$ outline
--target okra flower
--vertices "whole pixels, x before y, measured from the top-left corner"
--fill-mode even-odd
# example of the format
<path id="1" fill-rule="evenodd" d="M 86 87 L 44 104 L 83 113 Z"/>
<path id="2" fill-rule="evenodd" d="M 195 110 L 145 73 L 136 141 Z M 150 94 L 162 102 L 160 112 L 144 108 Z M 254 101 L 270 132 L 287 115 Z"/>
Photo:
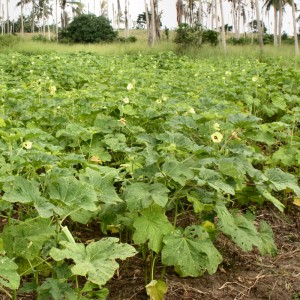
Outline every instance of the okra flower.
<path id="1" fill-rule="evenodd" d="M 213 133 L 211 136 L 212 141 L 215 143 L 220 143 L 222 141 L 223 137 L 223 136 L 220 132 L 216 131 L 218 132 Z"/>

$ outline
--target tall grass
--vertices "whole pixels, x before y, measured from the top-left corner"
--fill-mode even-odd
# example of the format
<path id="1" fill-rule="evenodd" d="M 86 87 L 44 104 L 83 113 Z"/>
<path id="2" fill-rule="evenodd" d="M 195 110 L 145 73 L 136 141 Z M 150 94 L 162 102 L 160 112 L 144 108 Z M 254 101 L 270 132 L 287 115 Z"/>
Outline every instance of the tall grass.
<path id="1" fill-rule="evenodd" d="M 173 51 L 179 55 L 185 55 L 194 59 L 209 58 L 219 58 L 221 59 L 227 57 L 231 58 L 238 57 L 252 57 L 264 60 L 274 56 L 279 61 L 300 65 L 300 56 L 294 56 L 294 47 L 291 45 L 285 45 L 276 48 L 271 45 L 266 45 L 262 54 L 260 52 L 259 45 L 228 45 L 226 55 L 225 55 L 221 45 L 215 47 L 208 45 L 204 45 L 200 47 L 183 47 L 173 43 L 175 32 L 170 31 L 170 38 L 168 41 L 162 32 L 163 37 L 161 41 L 156 43 L 154 47 L 149 47 L 147 41 L 147 33 L 143 30 L 131 30 L 128 35 L 137 37 L 137 42 L 133 43 L 126 43 L 118 42 L 107 44 L 72 44 L 74 45 L 61 44 L 54 42 L 49 42 L 33 41 L 30 33 L 7 47 L 0 47 L 0 52 L 11 52 L 11 51 L 29 54 L 39 54 L 53 52 L 58 52 L 69 53 L 83 51 L 97 53 L 103 55 L 119 55 L 126 54 L 149 53 L 155 53 L 160 52 Z M 125 31 L 120 31 L 119 36 L 125 36 Z"/>

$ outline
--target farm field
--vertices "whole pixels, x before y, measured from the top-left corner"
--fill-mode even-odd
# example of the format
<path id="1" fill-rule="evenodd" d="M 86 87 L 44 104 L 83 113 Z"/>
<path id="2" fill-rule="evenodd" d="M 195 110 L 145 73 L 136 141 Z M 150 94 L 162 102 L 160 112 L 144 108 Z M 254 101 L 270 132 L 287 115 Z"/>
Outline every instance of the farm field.
<path id="1" fill-rule="evenodd" d="M 125 54 L 112 56 L 83 51 L 75 53 L 24 54 L 16 52 L 0 53 L 0 146 L 1 150 L 0 181 L 1 188 L 0 211 L 0 299 L 147 299 L 147 294 L 154 299 L 300 299 L 300 189 L 299 185 L 300 141 L 299 129 L 300 111 L 300 68 L 291 61 L 281 61 L 274 58 L 217 57 L 194 59 L 169 52 Z"/>

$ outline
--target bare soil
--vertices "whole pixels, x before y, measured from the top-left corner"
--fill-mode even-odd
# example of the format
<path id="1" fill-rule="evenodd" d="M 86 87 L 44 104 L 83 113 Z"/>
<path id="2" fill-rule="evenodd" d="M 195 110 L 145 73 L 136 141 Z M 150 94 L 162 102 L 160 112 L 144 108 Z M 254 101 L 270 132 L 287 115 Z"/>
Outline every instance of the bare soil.
<path id="1" fill-rule="evenodd" d="M 219 299 L 226 300 L 239 300 L 243 299 L 252 300 L 300 300 L 300 208 L 293 205 L 285 215 L 272 208 L 261 211 L 257 213 L 257 220 L 267 220 L 273 229 L 276 242 L 278 249 L 278 255 L 275 257 L 261 257 L 256 250 L 249 253 L 243 252 L 224 236 L 220 235 L 217 242 L 217 247 L 222 254 L 224 259 L 217 272 L 213 275 L 206 274 L 199 278 L 181 278 L 174 273 L 172 268 L 168 268 L 165 278 L 168 288 L 165 300 L 194 300 L 198 299 L 205 300 Z M 118 274 L 107 285 L 110 291 L 108 300 L 141 300 L 148 299 L 145 289 L 144 264 L 142 260 L 137 257 L 133 257 L 122 265 Z M 158 279 L 159 278 L 161 269 L 158 265 L 157 272 Z"/>
<path id="2" fill-rule="evenodd" d="M 265 299 L 272 300 L 300 300 L 300 207 L 292 205 L 286 214 L 279 213 L 276 209 L 271 207 L 257 212 L 257 221 L 266 220 L 272 226 L 279 255 L 275 257 L 263 257 L 255 250 L 249 253 L 243 252 L 225 236 L 220 235 L 217 240 L 217 246 L 223 257 L 223 262 L 214 275 L 205 274 L 199 278 L 182 278 L 177 275 L 172 268 L 167 268 L 164 278 L 167 284 L 168 289 L 165 299 L 170 300 L 221 300 L 261 300 Z M 122 263 L 118 272 L 106 286 L 110 291 L 107 300 L 141 300 L 148 299 L 145 288 L 145 263 L 138 255 Z M 87 231 L 81 228 L 75 233 L 83 239 L 95 238 L 96 229 Z M 36 299 L 35 294 L 18 295 L 18 300 Z M 181 221 L 187 225 L 193 223 L 193 216 L 187 216 Z M 158 279 L 164 266 L 158 265 L 156 269 Z M 0 300 L 10 299 L 0 292 Z M 0 227 L 4 225 L 0 221 Z"/>

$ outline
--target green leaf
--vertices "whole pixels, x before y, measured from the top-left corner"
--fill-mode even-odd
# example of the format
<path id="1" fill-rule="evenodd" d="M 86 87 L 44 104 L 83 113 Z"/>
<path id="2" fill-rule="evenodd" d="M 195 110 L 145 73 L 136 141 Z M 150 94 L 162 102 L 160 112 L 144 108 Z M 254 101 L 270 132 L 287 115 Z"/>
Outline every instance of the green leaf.
<path id="1" fill-rule="evenodd" d="M 114 185 L 115 179 L 119 173 L 119 171 L 113 168 L 107 167 L 103 167 L 99 166 L 94 168 L 96 169 L 87 168 L 84 174 L 80 175 L 80 179 L 88 183 L 93 186 L 97 194 L 98 199 L 102 202 L 106 204 L 116 204 L 123 201 L 118 195 L 115 189 Z"/>
<path id="2" fill-rule="evenodd" d="M 165 175 L 171 178 L 178 183 L 183 186 L 186 184 L 186 181 L 191 179 L 195 176 L 192 170 L 183 164 L 175 160 L 171 160 L 164 163 L 162 167 L 162 170 Z"/>
<path id="3" fill-rule="evenodd" d="M 215 208 L 217 215 L 219 219 L 219 228 L 224 234 L 229 235 L 232 239 L 242 250 L 247 251 L 251 251 L 255 245 L 258 248 L 261 254 L 267 254 L 276 255 L 276 247 L 273 238 L 273 234 L 271 229 L 266 223 L 262 223 L 259 232 L 254 225 L 251 216 L 250 220 L 243 215 L 232 212 L 231 214 L 223 203 L 219 202 Z"/>
<path id="4" fill-rule="evenodd" d="M 15 263 L 9 258 L 5 256 L 0 256 L 0 285 L 2 285 L 13 290 L 17 290 L 19 288 L 20 282 L 20 277 L 18 273 L 17 274 L 18 267 L 19 266 Z"/>
<path id="5" fill-rule="evenodd" d="M 263 186 L 257 186 L 257 189 L 262 196 L 266 199 L 273 203 L 275 207 L 276 207 L 282 212 L 284 211 L 284 207 L 285 207 L 280 201 L 273 196 L 271 194 L 267 189 L 267 187 Z"/>
<path id="6" fill-rule="evenodd" d="M 156 183 L 152 184 L 136 182 L 131 185 L 127 187 L 124 193 L 124 198 L 127 204 L 129 211 L 139 211 L 143 209 L 148 207 L 154 203 L 158 204 L 159 206 L 163 207 L 167 204 L 169 191 L 167 187 L 160 183 Z"/>
<path id="7" fill-rule="evenodd" d="M 276 191 L 279 191 L 287 189 L 285 188 L 289 188 L 291 189 L 295 192 L 297 196 L 300 196 L 300 189 L 294 176 L 291 174 L 283 172 L 281 169 L 276 168 L 274 169 L 269 169 L 264 173 L 267 177 L 270 183 L 270 187 Z"/>
<path id="8" fill-rule="evenodd" d="M 100 286 L 104 285 L 109 279 L 113 277 L 114 273 L 118 268 L 119 266 L 115 259 L 119 259 L 123 260 L 136 254 L 136 250 L 131 246 L 127 244 L 121 244 L 117 238 L 104 238 L 97 242 L 91 242 L 86 248 L 84 244 L 63 241 L 60 243 L 64 249 L 53 248 L 50 250 L 50 254 L 53 259 L 57 261 L 68 259 L 72 259 L 75 264 L 71 269 L 72 273 L 75 275 L 87 276 L 88 280 Z"/>
<path id="9" fill-rule="evenodd" d="M 16 203 L 14 202 L 25 203 L 29 203 L 33 202 L 37 199 L 40 198 L 40 193 L 39 191 L 36 183 L 19 176 L 15 176 L 13 183 L 9 182 L 4 185 L 3 189 L 5 192 L 3 199 L 9 202 Z"/>
<path id="10" fill-rule="evenodd" d="M 19 256 L 27 259 L 32 260 L 39 256 L 41 250 L 46 241 L 55 235 L 55 226 L 51 225 L 49 219 L 43 219 L 39 218 L 37 219 L 33 219 L 17 225 L 6 225 L 1 236 L 3 240 L 4 248 L 8 256 L 11 257 Z"/>
<path id="11" fill-rule="evenodd" d="M 57 200 L 69 207 L 73 210 L 80 207 L 86 210 L 93 211 L 97 209 L 95 202 L 97 202 L 97 195 L 92 186 L 84 182 L 79 181 L 72 177 L 63 177 L 58 181 L 52 182 L 49 188 L 49 195 L 53 200 Z"/>
<path id="12" fill-rule="evenodd" d="M 159 207 L 149 207 L 141 212 L 141 216 L 136 217 L 134 221 L 133 226 L 135 230 L 133 237 L 134 242 L 138 244 L 146 243 L 148 240 L 148 247 L 157 253 L 161 251 L 162 245 L 162 240 L 165 235 L 171 232 L 173 228 L 171 224 L 163 212 Z"/>
<path id="13" fill-rule="evenodd" d="M 148 284 L 146 286 L 147 295 L 150 297 L 150 300 L 163 300 L 165 299 L 165 295 L 167 291 L 167 286 L 165 282 L 161 280 L 153 280 Z"/>
<path id="14" fill-rule="evenodd" d="M 70 286 L 70 285 L 63 281 L 59 279 L 49 278 L 48 278 L 36 289 L 39 293 L 39 299 L 44 300 L 52 299 L 54 300 L 58 300 L 65 299 L 67 300 L 76 299 L 76 295 L 74 291 Z"/>
<path id="15" fill-rule="evenodd" d="M 162 263 L 168 266 L 175 266 L 175 270 L 183 277 L 189 276 L 194 277 L 200 276 L 207 270 L 209 274 L 215 273 L 219 265 L 222 261 L 222 257 L 213 244 L 208 234 L 202 226 L 190 226 L 184 229 L 186 230 L 178 229 L 163 238 Z"/>

